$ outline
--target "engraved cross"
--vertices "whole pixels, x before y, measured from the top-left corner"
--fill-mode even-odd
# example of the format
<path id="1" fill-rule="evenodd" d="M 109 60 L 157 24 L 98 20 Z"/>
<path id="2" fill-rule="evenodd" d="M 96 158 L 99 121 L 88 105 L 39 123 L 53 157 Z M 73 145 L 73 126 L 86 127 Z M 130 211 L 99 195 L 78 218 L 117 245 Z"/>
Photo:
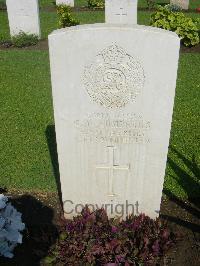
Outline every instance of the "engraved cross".
<path id="1" fill-rule="evenodd" d="M 97 164 L 96 169 L 107 169 L 109 171 L 108 182 L 108 196 L 112 196 L 111 197 L 115 196 L 113 189 L 114 177 L 114 171 L 119 170 L 124 170 L 129 171 L 130 167 L 129 165 L 119 165 L 115 164 L 114 153 L 114 149 L 116 148 L 112 146 L 108 146 L 108 163 L 106 164 L 98 165 Z"/>
<path id="2" fill-rule="evenodd" d="M 120 16 L 120 22 L 122 22 L 122 20 L 123 16 L 127 16 L 127 13 L 123 13 L 123 8 L 120 8 L 120 12 L 117 14 L 116 15 L 116 16 Z"/>

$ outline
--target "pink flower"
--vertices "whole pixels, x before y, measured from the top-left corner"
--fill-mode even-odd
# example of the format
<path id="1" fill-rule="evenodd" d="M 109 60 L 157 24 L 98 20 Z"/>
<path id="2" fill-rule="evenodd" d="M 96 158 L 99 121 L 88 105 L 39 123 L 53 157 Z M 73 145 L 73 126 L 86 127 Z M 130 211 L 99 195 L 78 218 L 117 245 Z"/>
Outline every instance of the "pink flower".
<path id="1" fill-rule="evenodd" d="M 117 233 L 118 229 L 116 226 L 112 226 L 112 230 L 111 228 L 112 232 L 113 233 Z"/>

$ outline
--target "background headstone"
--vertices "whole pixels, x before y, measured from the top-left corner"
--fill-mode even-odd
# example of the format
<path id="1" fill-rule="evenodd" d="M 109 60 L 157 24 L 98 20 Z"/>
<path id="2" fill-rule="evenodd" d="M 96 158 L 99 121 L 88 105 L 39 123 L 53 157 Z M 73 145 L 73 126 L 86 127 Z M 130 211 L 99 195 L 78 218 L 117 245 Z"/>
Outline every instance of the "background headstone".
<path id="1" fill-rule="evenodd" d="M 105 21 L 106 23 L 126 24 L 137 24 L 137 4 L 138 0 L 105 0 Z"/>
<path id="2" fill-rule="evenodd" d="M 62 4 L 67 5 L 73 7 L 74 7 L 74 0 L 56 0 L 56 4 L 58 5 Z"/>
<path id="3" fill-rule="evenodd" d="M 173 4 L 178 6 L 182 8 L 180 9 L 188 10 L 189 6 L 189 0 L 170 0 L 170 4 Z"/>
<path id="4" fill-rule="evenodd" d="M 157 217 L 160 206 L 169 142 L 176 82 L 178 64 L 180 41 L 176 34 L 165 30 L 143 26 L 131 25 L 121 26 L 105 24 L 93 24 L 54 31 L 49 37 L 50 57 L 55 121 L 60 174 L 64 207 L 66 217 L 70 217 L 76 214 L 76 204 L 111 205 L 106 209 L 110 215 L 119 214 L 120 206 L 129 212 L 133 211 L 129 204 L 139 204 L 139 212 L 143 212 L 152 217 Z"/>
<path id="5" fill-rule="evenodd" d="M 38 0 L 6 0 L 8 16 L 11 36 L 13 36 L 19 34 L 20 32 L 24 32 L 28 34 L 34 34 L 39 36 L 40 38 L 40 24 L 39 13 Z"/>

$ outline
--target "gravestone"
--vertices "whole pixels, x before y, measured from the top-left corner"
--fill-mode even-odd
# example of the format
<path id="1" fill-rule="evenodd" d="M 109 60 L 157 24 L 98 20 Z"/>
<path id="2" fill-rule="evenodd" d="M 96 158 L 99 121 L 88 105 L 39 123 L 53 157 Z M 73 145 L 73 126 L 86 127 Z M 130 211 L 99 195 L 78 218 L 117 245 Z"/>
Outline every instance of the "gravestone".
<path id="1" fill-rule="evenodd" d="M 133 206 L 139 205 L 137 212 L 143 212 L 154 219 L 159 213 L 168 149 L 175 91 L 178 64 L 180 41 L 175 33 L 156 28 L 134 25 L 125 25 L 95 24 L 73 27 L 54 31 L 49 37 L 51 73 L 58 155 L 62 193 L 65 215 L 68 219 L 80 211 L 82 205 L 89 204 L 91 209 L 104 207 L 111 217 L 115 215 L 126 215 L 136 211 Z"/>
<path id="2" fill-rule="evenodd" d="M 137 0 L 105 0 L 105 21 L 106 23 L 121 24 L 137 24 Z"/>
<path id="3" fill-rule="evenodd" d="M 21 32 L 24 32 L 28 34 L 34 34 L 40 37 L 40 26 L 39 13 L 38 0 L 6 0 L 7 9 L 9 22 L 10 32 L 11 36 L 13 36 L 17 35 Z"/>
<path id="4" fill-rule="evenodd" d="M 189 6 L 189 0 L 170 0 L 170 4 L 173 4 L 178 6 L 182 8 L 180 9 L 187 10 L 188 10 Z"/>
<path id="5" fill-rule="evenodd" d="M 64 4 L 62 5 L 67 5 L 73 7 L 74 7 L 74 0 L 56 0 L 56 4 L 59 5 Z"/>

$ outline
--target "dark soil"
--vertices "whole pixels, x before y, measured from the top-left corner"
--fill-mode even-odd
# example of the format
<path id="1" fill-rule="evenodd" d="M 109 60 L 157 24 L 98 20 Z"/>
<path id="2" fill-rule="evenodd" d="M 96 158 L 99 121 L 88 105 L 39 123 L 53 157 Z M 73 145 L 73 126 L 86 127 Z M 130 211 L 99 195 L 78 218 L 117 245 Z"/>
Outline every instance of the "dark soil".
<path id="1" fill-rule="evenodd" d="M 46 39 L 42 39 L 44 40 L 40 40 L 36 45 L 20 48 L 15 47 L 11 45 L 10 41 L 4 42 L 5 43 L 0 43 L 0 50 L 48 50 L 48 40 Z M 181 50 L 180 48 L 181 53 L 200 53 L 200 44 L 197 45 L 193 47 L 186 47 L 182 45 L 181 46 Z"/>
<path id="2" fill-rule="evenodd" d="M 16 47 L 12 45 L 10 40 L 1 42 L 0 45 L 0 50 L 48 50 L 48 40 L 46 39 L 42 39 L 44 40 L 41 40 L 35 45 L 19 48 Z"/>
<path id="3" fill-rule="evenodd" d="M 48 254 L 50 248 L 56 243 L 61 225 L 62 210 L 59 198 L 57 194 L 40 193 L 22 194 L 16 191 L 12 193 L 12 202 L 22 214 L 22 218 L 26 225 L 26 229 L 24 233 L 23 244 L 18 246 L 15 250 L 15 256 L 12 260 L 8 259 L 0 258 L 0 265 L 9 266 L 37 266 L 42 265 L 41 262 Z M 200 199 L 190 199 L 189 201 L 185 202 L 173 197 L 173 195 L 168 195 L 168 198 L 163 198 L 161 208 L 161 217 L 163 220 L 168 222 L 168 226 L 176 233 L 178 234 L 180 239 L 175 247 L 169 251 L 167 255 L 161 261 L 158 265 L 181 266 L 200 266 Z M 37 45 L 23 48 L 18 48 L 11 46 L 9 42 L 8 43 L 0 44 L 0 50 L 48 50 L 48 40 L 40 40 Z M 200 43 L 199 45 L 191 48 L 181 46 L 181 53 L 200 53 Z M 0 188 L 0 193 L 4 193 L 9 195 L 9 193 Z"/>
<path id="4" fill-rule="evenodd" d="M 164 220 L 168 222 L 168 226 L 178 235 L 179 235 L 179 239 L 176 246 L 172 249 L 169 252 L 162 261 L 161 265 L 182 266 L 200 266 L 200 198 L 194 199 L 190 199 L 190 201 L 183 201 L 177 198 L 167 198 L 162 200 L 161 209 L 161 213 L 160 217 Z"/>
<path id="5" fill-rule="evenodd" d="M 87 7 L 88 6 L 79 6 L 77 7 L 72 7 L 71 10 L 76 12 L 81 11 L 104 11 L 104 8 L 96 8 L 92 9 Z M 40 8 L 41 11 L 50 12 L 56 12 L 56 7 L 54 6 L 48 6 Z M 138 7 L 138 11 L 144 11 L 149 12 L 156 11 L 156 8 L 152 8 L 150 9 L 147 7 Z M 190 9 L 186 10 L 182 10 L 181 12 L 190 13 L 200 13 L 195 9 Z M 7 11 L 7 8 L 5 4 L 0 4 L 0 11 L 4 11 L 3 12 Z M 162 5 L 163 6 L 169 3 L 167 2 L 165 3 L 158 3 L 158 5 Z"/>
<path id="6" fill-rule="evenodd" d="M 81 7 L 72 7 L 71 10 L 75 12 L 84 11 L 104 11 L 104 9 L 98 8 L 94 9 L 88 8 L 86 5 L 85 7 L 83 6 Z M 56 7 L 54 6 L 49 6 L 41 8 L 41 11 L 50 12 L 56 12 Z"/>
<path id="7" fill-rule="evenodd" d="M 0 258 L 0 265 L 9 266 L 34 266 L 45 265 L 41 262 L 47 256 L 50 249 L 55 243 L 58 237 L 61 225 L 62 210 L 59 199 L 58 194 L 48 193 L 21 194 L 16 191 L 11 193 L 18 196 L 12 196 L 12 203 L 22 214 L 22 218 L 26 225 L 26 229 L 24 233 L 24 237 L 23 244 L 18 246 L 15 250 L 15 256 L 12 260 L 8 259 Z M 178 239 L 177 243 L 157 265 L 168 266 L 199 266 L 200 264 L 200 199 L 190 199 L 190 201 L 185 201 L 175 198 L 170 198 L 164 195 L 161 206 L 161 219 L 168 222 L 167 223 L 170 229 L 178 235 Z M 3 192 L 8 195 L 10 194 L 4 191 L 0 191 L 0 193 Z"/>
<path id="8" fill-rule="evenodd" d="M 186 47 L 182 45 L 181 48 L 181 52 L 184 53 L 200 53 L 200 44 L 197 45 L 193 47 Z"/>
<path id="9" fill-rule="evenodd" d="M 22 213 L 22 219 L 26 226 L 26 230 L 24 231 L 23 244 L 18 246 L 15 250 L 15 257 L 12 259 L 7 259 L 0 257 L 0 265 L 9 266 L 39 266 L 42 259 L 48 255 L 49 248 L 55 243 L 58 237 L 59 233 L 59 222 L 61 215 L 61 207 L 59 203 L 58 196 L 55 194 L 38 194 L 25 194 L 12 197 L 12 202 L 15 207 Z"/>
<path id="10" fill-rule="evenodd" d="M 87 6 L 82 6 L 77 7 L 72 7 L 71 10 L 75 12 L 90 11 L 103 11 L 106 9 L 102 8 L 96 8 L 92 9 L 87 7 Z M 50 12 L 56 12 L 56 7 L 54 6 L 47 6 L 42 8 L 41 7 L 41 11 Z M 138 7 L 138 11 L 152 12 L 157 10 L 156 8 L 148 9 L 150 8 L 144 7 Z M 188 13 L 198 13 L 196 9 L 190 9 L 186 10 L 182 10 L 181 12 Z M 167 3 L 162 3 L 159 5 L 165 5 L 169 3 Z"/>
<path id="11" fill-rule="evenodd" d="M 8 11 L 7 10 L 6 4 L 0 3 L 0 12 L 4 11 Z"/>

